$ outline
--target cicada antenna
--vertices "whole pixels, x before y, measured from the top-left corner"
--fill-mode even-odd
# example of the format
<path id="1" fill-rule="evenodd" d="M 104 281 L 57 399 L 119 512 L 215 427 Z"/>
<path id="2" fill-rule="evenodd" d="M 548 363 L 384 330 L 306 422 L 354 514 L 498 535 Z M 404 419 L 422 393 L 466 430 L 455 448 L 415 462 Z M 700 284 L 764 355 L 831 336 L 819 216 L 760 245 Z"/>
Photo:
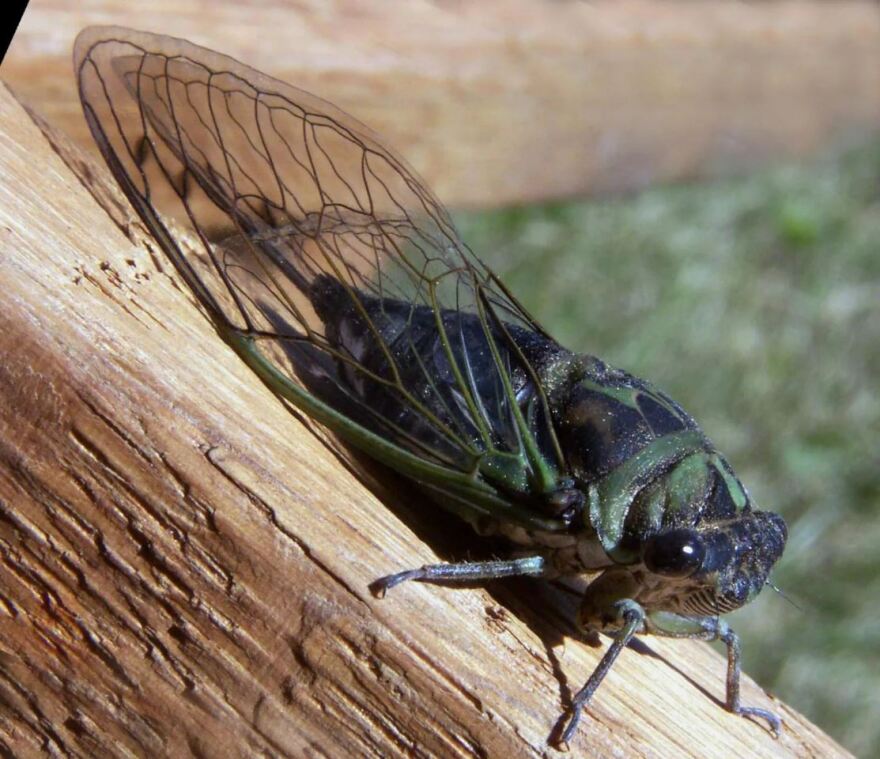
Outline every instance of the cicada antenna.
<path id="1" fill-rule="evenodd" d="M 792 599 L 778 587 L 771 583 L 769 579 L 765 580 L 765 585 L 768 586 L 796 609 L 802 612 L 805 610 L 800 606 Z"/>

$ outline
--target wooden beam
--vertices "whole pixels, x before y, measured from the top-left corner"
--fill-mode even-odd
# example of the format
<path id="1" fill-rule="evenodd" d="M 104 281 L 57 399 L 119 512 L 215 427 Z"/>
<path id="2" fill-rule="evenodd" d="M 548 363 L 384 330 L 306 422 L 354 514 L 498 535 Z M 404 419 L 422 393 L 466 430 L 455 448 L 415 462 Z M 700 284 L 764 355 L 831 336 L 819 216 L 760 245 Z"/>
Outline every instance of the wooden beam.
<path id="1" fill-rule="evenodd" d="M 566 638 L 576 601 L 540 582 L 497 583 L 492 595 L 484 590 L 402 585 L 380 601 L 369 595 L 368 584 L 380 575 L 438 559 L 416 533 L 440 536 L 462 528 L 438 515 L 412 487 L 372 467 L 358 475 L 306 422 L 291 415 L 217 337 L 103 169 L 23 109 L 4 87 L 0 92 L 0 282 L 0 689 L 0 749 L 12 755 L 201 756 L 554 756 L 546 741 L 567 699 L 594 667 L 603 651 Z M 572 748 L 589 756 L 845 756 L 846 752 L 792 710 L 744 680 L 745 701 L 779 711 L 786 723 L 778 741 L 760 726 L 721 709 L 725 662 L 703 643 L 648 640 L 652 656 L 626 650 L 601 690 Z M 364 484 L 376 479 L 389 511 Z"/>
<path id="2" fill-rule="evenodd" d="M 880 128 L 880 6 L 873 0 L 770 0 L 756 3 L 635 0 L 568 3 L 528 0 L 467 0 L 455 3 L 331 1 L 305 3 L 181 0 L 162 6 L 105 0 L 74 3 L 32 0 L 3 65 L 3 76 L 21 95 L 91 150 L 72 82 L 70 52 L 74 35 L 86 24 L 112 23 L 183 37 L 211 47 L 330 100 L 365 121 L 416 168 L 444 202 L 453 207 L 503 205 L 588 193 L 628 191 L 660 182 L 745 172 L 769 161 L 801 157 L 829 142 Z"/>

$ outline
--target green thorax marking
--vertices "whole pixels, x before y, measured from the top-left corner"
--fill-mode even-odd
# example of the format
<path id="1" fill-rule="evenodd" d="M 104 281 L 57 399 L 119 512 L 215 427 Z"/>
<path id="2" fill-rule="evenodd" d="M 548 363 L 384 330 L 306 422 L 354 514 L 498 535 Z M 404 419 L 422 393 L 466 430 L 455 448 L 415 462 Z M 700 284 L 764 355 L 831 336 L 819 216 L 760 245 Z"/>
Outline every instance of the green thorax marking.
<path id="1" fill-rule="evenodd" d="M 620 555 L 619 546 L 624 534 L 624 526 L 629 511 L 640 491 L 662 474 L 692 455 L 709 450 L 707 440 L 699 430 L 686 430 L 661 437 L 651 442 L 618 467 L 600 479 L 588 485 L 589 520 L 606 552 L 616 560 L 626 563 L 633 558 L 628 555 Z"/>

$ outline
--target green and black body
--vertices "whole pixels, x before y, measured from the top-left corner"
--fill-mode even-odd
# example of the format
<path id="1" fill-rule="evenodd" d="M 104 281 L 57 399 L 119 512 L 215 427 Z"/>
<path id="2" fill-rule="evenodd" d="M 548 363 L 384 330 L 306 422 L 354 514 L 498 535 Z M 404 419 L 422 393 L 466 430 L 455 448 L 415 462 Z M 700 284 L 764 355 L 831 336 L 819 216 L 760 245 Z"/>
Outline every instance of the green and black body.
<path id="1" fill-rule="evenodd" d="M 725 571 L 714 595 L 706 595 L 694 580 L 673 584 L 680 612 L 720 614 L 742 606 L 762 589 L 770 568 L 783 551 L 785 526 L 776 514 L 753 511 L 745 488 L 693 419 L 678 404 L 646 382 L 590 356 L 572 354 L 544 335 L 505 324 L 494 341 L 509 371 L 509 386 L 484 387 L 481 397 L 497 409 L 516 404 L 521 422 L 519 455 L 485 449 L 477 430 L 470 428 L 468 440 L 480 453 L 460 463 L 492 488 L 492 498 L 485 503 L 473 494 L 463 500 L 455 487 L 444 489 L 444 482 L 423 481 L 445 505 L 473 524 L 480 533 L 502 533 L 519 544 L 553 546 L 547 557 L 559 574 L 655 563 L 691 560 L 676 572 L 700 568 L 697 554 L 677 556 L 670 539 L 702 541 L 701 558 L 707 572 Z M 452 399 L 458 386 L 450 363 L 468 363 L 468 346 L 483 340 L 484 323 L 475 315 L 441 312 L 451 344 L 451 356 L 441 349 L 441 335 L 431 309 L 359 296 L 356 309 L 346 291 L 336 282 L 322 276 L 311 297 L 328 331 L 363 366 L 382 376 L 387 360 L 379 342 L 394 348 L 398 342 L 417 346 L 423 362 L 406 384 L 414 393 L 432 397 L 420 383 L 425 376 L 434 377 L 435 397 Z M 423 445 L 439 446 L 429 426 L 420 436 L 420 418 L 393 392 L 352 372 L 345 385 L 381 420 L 392 418 L 410 434 L 392 441 L 417 453 Z M 353 420 L 362 406 L 348 403 L 348 396 L 334 397 L 335 383 L 325 390 L 316 381 L 311 390 Z M 442 417 L 460 412 L 459 427 L 471 423 L 466 408 L 437 400 L 429 410 L 451 426 L 453 419 Z M 471 370 L 476 377 L 493 377 L 493 357 L 486 351 L 469 360 Z M 381 341 L 374 340 L 366 323 L 379 326 Z M 490 429 L 501 428 L 501 420 L 489 418 Z M 684 586 L 699 591 L 693 598 L 682 592 Z M 520 366 L 519 355 L 535 374 Z M 542 400 L 537 387 L 549 389 Z M 498 510 L 497 499 L 503 500 L 506 508 Z M 371 427 L 368 416 L 360 424 Z M 675 601 L 663 598 L 666 608 Z"/>
<path id="2" fill-rule="evenodd" d="M 579 619 L 582 629 L 611 633 L 615 641 L 574 702 L 564 740 L 570 739 L 582 709 L 626 643 L 637 633 L 724 640 L 729 651 L 727 706 L 733 712 L 762 716 L 777 732 L 780 720 L 768 712 L 739 704 L 739 642 L 719 616 L 752 600 L 762 589 L 787 540 L 785 524 L 777 514 L 754 509 L 745 488 L 693 419 L 659 389 L 594 357 L 569 352 L 548 335 L 458 237 L 446 211 L 400 158 L 379 143 L 368 129 L 329 104 L 227 58 L 184 41 L 116 28 L 91 28 L 77 38 L 75 62 L 86 119 L 119 184 L 225 339 L 274 391 L 350 443 L 417 482 L 434 500 L 469 522 L 479 533 L 505 536 L 515 547 L 511 560 L 421 567 L 378 580 L 378 594 L 405 580 L 475 580 L 522 574 L 550 577 L 598 574 L 585 591 Z"/>

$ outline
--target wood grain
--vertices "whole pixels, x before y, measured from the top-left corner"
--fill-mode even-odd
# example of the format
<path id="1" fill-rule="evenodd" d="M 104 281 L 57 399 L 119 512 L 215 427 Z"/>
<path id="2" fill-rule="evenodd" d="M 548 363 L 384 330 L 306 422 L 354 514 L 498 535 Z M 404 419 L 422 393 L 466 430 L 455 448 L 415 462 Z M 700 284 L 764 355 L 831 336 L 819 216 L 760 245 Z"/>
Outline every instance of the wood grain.
<path id="1" fill-rule="evenodd" d="M 880 127 L 880 6 L 873 0 L 770 0 L 752 3 L 639 0 L 576 2 L 509 0 L 371 3 L 360 0 L 319 0 L 303 4 L 280 0 L 177 0 L 173 3 L 132 3 L 121 0 L 32 0 L 2 67 L 3 78 L 20 94 L 91 151 L 72 81 L 70 53 L 75 34 L 87 24 L 117 24 L 182 37 L 213 48 L 332 101 L 362 119 L 412 164 L 445 203 L 453 207 L 505 205 L 580 194 L 628 191 L 667 181 L 741 173 L 771 161 L 804 156 L 833 140 L 843 140 Z"/>
<path id="2" fill-rule="evenodd" d="M 30 116 L 4 87 L 0 92 L 0 282 L 0 593 L 0 749 L 13 756 L 554 756 L 546 741 L 564 705 L 603 653 L 566 637 L 576 601 L 542 582 L 498 583 L 488 591 L 403 585 L 381 601 L 371 598 L 367 584 L 382 574 L 438 559 L 419 535 L 447 536 L 458 527 L 435 513 L 411 487 L 373 469 L 362 478 L 303 422 L 285 410 L 214 333 L 106 175 L 66 141 Z M 847 756 L 846 752 L 793 711 L 744 681 L 746 702 L 778 710 L 786 721 L 782 738 L 721 709 L 725 662 L 703 643 L 648 640 L 650 654 L 626 651 L 602 688 L 572 748 L 577 754 L 599 757 Z M 362 483 L 378 475 L 387 509 Z"/>

